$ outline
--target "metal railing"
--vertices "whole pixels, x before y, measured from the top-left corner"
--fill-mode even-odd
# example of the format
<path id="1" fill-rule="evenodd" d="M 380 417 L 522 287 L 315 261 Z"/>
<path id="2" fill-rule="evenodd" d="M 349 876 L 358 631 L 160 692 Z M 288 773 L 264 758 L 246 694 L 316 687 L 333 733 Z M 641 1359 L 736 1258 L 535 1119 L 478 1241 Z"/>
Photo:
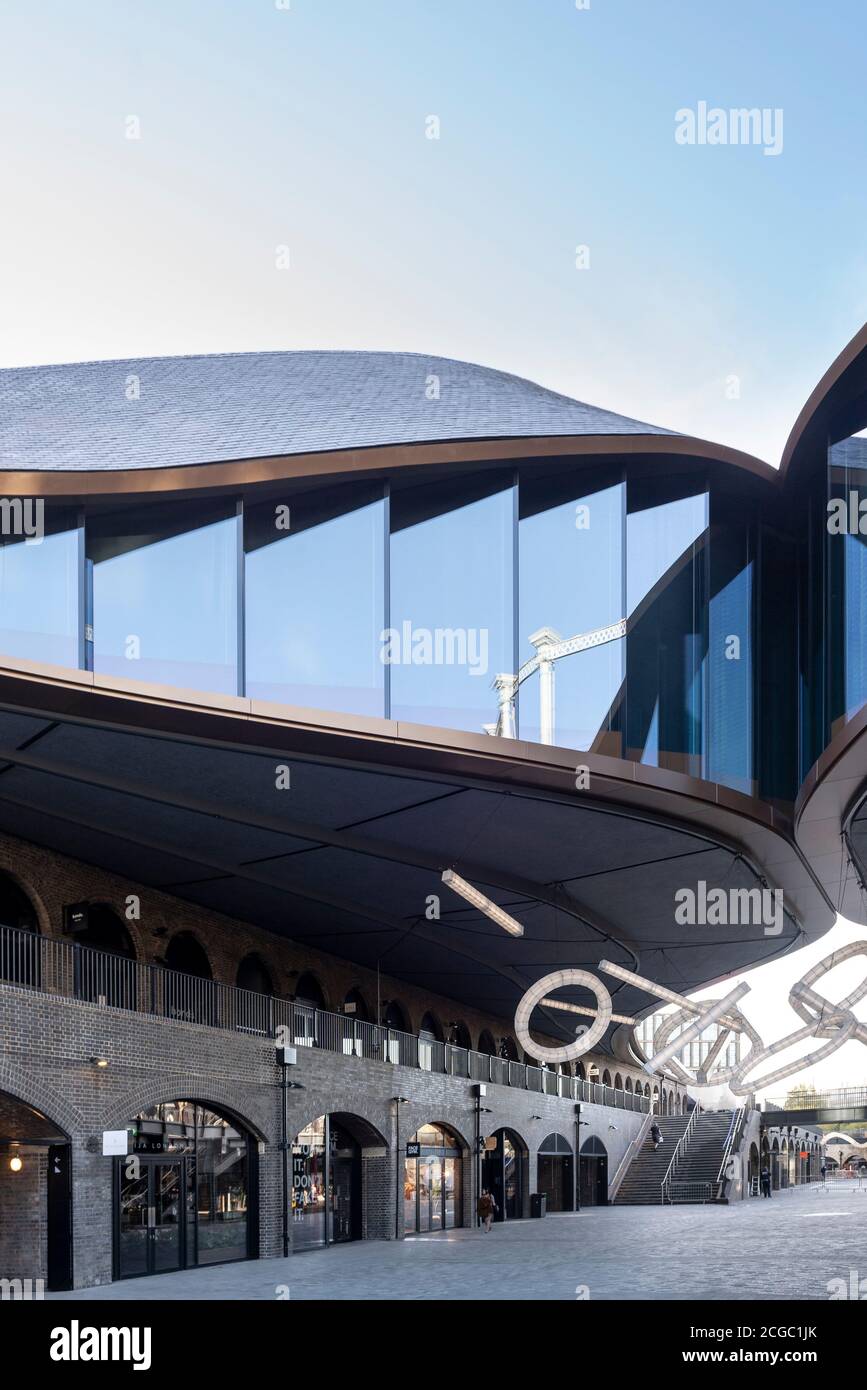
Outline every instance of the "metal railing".
<path id="1" fill-rule="evenodd" d="M 700 1110 L 700 1105 L 696 1103 L 691 1113 L 683 1134 L 675 1147 L 669 1164 L 661 1183 L 661 1204 L 672 1201 L 671 1192 L 672 1182 L 677 1165 L 680 1159 L 687 1151 L 692 1138 L 696 1120 Z"/>
<path id="2" fill-rule="evenodd" d="M 105 1007 L 268 1039 L 280 1037 L 291 1044 L 458 1077 L 471 1081 L 502 1085 L 578 1102 L 603 1105 L 647 1114 L 652 1104 L 649 1097 L 536 1066 L 426 1038 L 296 1002 L 235 987 L 93 949 L 67 939 L 51 938 L 15 928 L 0 927 L 0 983 Z"/>

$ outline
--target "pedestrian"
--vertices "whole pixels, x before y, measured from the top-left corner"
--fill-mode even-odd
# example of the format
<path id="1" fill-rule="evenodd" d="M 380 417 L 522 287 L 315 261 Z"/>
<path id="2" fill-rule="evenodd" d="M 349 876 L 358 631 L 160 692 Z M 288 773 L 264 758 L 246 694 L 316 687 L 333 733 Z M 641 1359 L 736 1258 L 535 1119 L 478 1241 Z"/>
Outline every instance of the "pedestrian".
<path id="1" fill-rule="evenodd" d="M 823 1183 L 826 1181 L 827 1166 L 823 1163 L 820 1169 L 820 1172 Z"/>
<path id="2" fill-rule="evenodd" d="M 771 1173 L 766 1165 L 761 1170 L 760 1176 L 762 1195 L 767 1198 L 771 1198 Z"/>
<path id="3" fill-rule="evenodd" d="M 650 1135 L 654 1150 L 655 1152 L 663 1141 L 663 1136 L 656 1121 L 654 1120 L 650 1129 Z"/>
<path id="4" fill-rule="evenodd" d="M 484 1188 L 480 1195 L 477 1206 L 477 1213 L 485 1233 L 490 1232 L 492 1220 L 497 1208 L 493 1195 Z"/>

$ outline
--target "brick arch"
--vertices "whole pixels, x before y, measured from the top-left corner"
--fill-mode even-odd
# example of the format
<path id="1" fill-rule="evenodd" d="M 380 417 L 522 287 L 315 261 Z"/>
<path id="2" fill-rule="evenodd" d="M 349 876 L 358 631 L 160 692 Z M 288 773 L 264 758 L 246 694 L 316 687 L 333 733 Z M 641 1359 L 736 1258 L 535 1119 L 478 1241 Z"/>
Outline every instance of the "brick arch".
<path id="1" fill-rule="evenodd" d="M 235 1119 L 258 1140 L 273 1142 L 275 1137 L 267 1131 L 275 1127 L 270 1116 L 266 1122 L 251 1119 L 249 1111 L 250 1093 L 239 1087 L 226 1085 L 215 1078 L 205 1080 L 198 1075 L 190 1078 L 168 1076 L 163 1082 L 152 1081 L 145 1086 L 141 1084 L 125 1093 L 124 1099 L 115 1101 L 106 1121 L 105 1128 L 123 1129 L 134 1116 L 151 1106 L 177 1099 L 193 1100 L 223 1112 L 230 1118 Z"/>
<path id="2" fill-rule="evenodd" d="M 60 1128 L 71 1138 L 82 1134 L 88 1127 L 81 1113 L 56 1091 L 39 1080 L 26 1074 L 18 1067 L 4 1059 L 0 1061 L 0 1090 L 25 1104 L 37 1109 Z"/>
<path id="3" fill-rule="evenodd" d="M 61 935 L 62 923 L 58 923 L 55 932 L 50 914 L 40 893 L 29 879 L 22 876 L 17 867 L 16 861 L 6 845 L 1 845 L 0 850 L 0 872 L 5 873 L 31 901 L 36 914 L 40 935 L 52 937 Z"/>
<path id="4" fill-rule="evenodd" d="M 108 893 L 99 893 L 79 900 L 87 903 L 88 907 L 103 907 L 109 909 L 117 918 L 128 934 L 134 951 L 133 961 L 142 964 L 149 964 L 149 958 L 144 936 L 141 920 L 127 919 L 124 899 L 132 894 L 126 893 L 121 904 Z M 140 906 L 143 910 L 141 893 L 135 893 Z"/>
<path id="5" fill-rule="evenodd" d="M 316 1105 L 311 1113 L 306 1112 L 303 1120 L 295 1120 L 290 1114 L 289 1123 L 289 1139 L 291 1143 L 296 1135 L 321 1116 L 327 1114 L 340 1117 L 350 1122 L 354 1120 L 359 1122 L 359 1133 L 354 1136 L 362 1148 L 369 1147 L 381 1147 L 391 1150 L 391 1144 L 383 1132 L 379 1119 L 374 1120 L 362 1113 L 357 1104 L 350 1098 L 345 1106 L 338 1102 L 328 1103 L 323 1109 Z"/>
<path id="6" fill-rule="evenodd" d="M 452 1120 L 442 1118 L 437 1111 L 435 1116 L 431 1116 L 419 1122 L 414 1133 L 425 1124 L 437 1125 L 451 1133 L 457 1140 L 461 1150 L 469 1153 L 471 1146 L 470 1142 Z"/>

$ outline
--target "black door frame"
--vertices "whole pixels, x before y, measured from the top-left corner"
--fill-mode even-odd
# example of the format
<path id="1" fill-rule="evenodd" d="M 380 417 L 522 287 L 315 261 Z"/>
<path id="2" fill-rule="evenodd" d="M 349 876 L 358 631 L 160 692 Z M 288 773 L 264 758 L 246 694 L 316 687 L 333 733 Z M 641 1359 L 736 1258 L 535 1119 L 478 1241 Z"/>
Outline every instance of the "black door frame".
<path id="1" fill-rule="evenodd" d="M 179 1272 L 187 1268 L 187 1210 L 188 1178 L 187 1155 L 175 1155 L 164 1153 L 150 1154 L 136 1154 L 114 1159 L 114 1190 L 112 1236 L 113 1276 L 115 1280 L 150 1277 L 164 1273 Z M 148 1240 L 146 1245 L 147 1269 L 124 1274 L 120 1266 L 120 1228 L 121 1190 L 124 1177 L 124 1168 L 132 1158 L 137 1162 L 141 1174 L 147 1177 L 147 1203 L 149 1209 L 155 1206 L 154 1195 L 155 1172 L 158 1166 L 177 1166 L 179 1171 L 178 1254 L 178 1264 L 170 1270 L 153 1269 L 155 1244 L 152 1238 L 153 1228 L 148 1228 Z"/>
<path id="2" fill-rule="evenodd" d="M 51 1292 L 73 1289 L 73 1215 L 71 1169 L 71 1145 L 69 1140 L 49 1145 L 47 1171 L 47 1240 L 46 1289 Z"/>

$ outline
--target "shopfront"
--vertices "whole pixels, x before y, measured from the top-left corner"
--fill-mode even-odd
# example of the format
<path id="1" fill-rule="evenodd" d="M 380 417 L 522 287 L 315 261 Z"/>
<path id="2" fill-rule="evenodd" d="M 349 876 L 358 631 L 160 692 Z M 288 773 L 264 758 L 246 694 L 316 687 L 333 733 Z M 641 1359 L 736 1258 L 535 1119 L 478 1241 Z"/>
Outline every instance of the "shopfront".
<path id="1" fill-rule="evenodd" d="M 536 1190 L 547 1196 L 547 1212 L 552 1213 L 574 1210 L 574 1168 L 572 1147 L 561 1134 L 551 1133 L 543 1142 L 538 1152 Z"/>
<path id="2" fill-rule="evenodd" d="M 250 1258 L 256 1255 L 256 1147 L 237 1122 L 195 1101 L 172 1101 L 152 1106 L 130 1122 L 130 1155 L 115 1159 L 114 1267 L 116 1277 L 121 1279 Z"/>
<path id="3" fill-rule="evenodd" d="M 482 1165 L 481 1187 L 492 1193 L 496 1204 L 495 1221 L 522 1218 L 524 1213 L 525 1176 L 527 1149 L 520 1137 L 512 1130 L 500 1129 L 486 1139 Z"/>
<path id="4" fill-rule="evenodd" d="M 461 1180 L 462 1151 L 457 1137 L 442 1125 L 429 1124 L 421 1127 L 407 1142 L 404 1163 L 404 1230 L 408 1234 L 446 1230 L 462 1225 Z"/>
<path id="5" fill-rule="evenodd" d="M 323 1115 L 314 1120 L 295 1136 L 291 1148 L 291 1167 L 292 1181 L 291 1206 L 292 1244 L 295 1252 L 361 1238 L 361 1146 L 345 1117 Z"/>

